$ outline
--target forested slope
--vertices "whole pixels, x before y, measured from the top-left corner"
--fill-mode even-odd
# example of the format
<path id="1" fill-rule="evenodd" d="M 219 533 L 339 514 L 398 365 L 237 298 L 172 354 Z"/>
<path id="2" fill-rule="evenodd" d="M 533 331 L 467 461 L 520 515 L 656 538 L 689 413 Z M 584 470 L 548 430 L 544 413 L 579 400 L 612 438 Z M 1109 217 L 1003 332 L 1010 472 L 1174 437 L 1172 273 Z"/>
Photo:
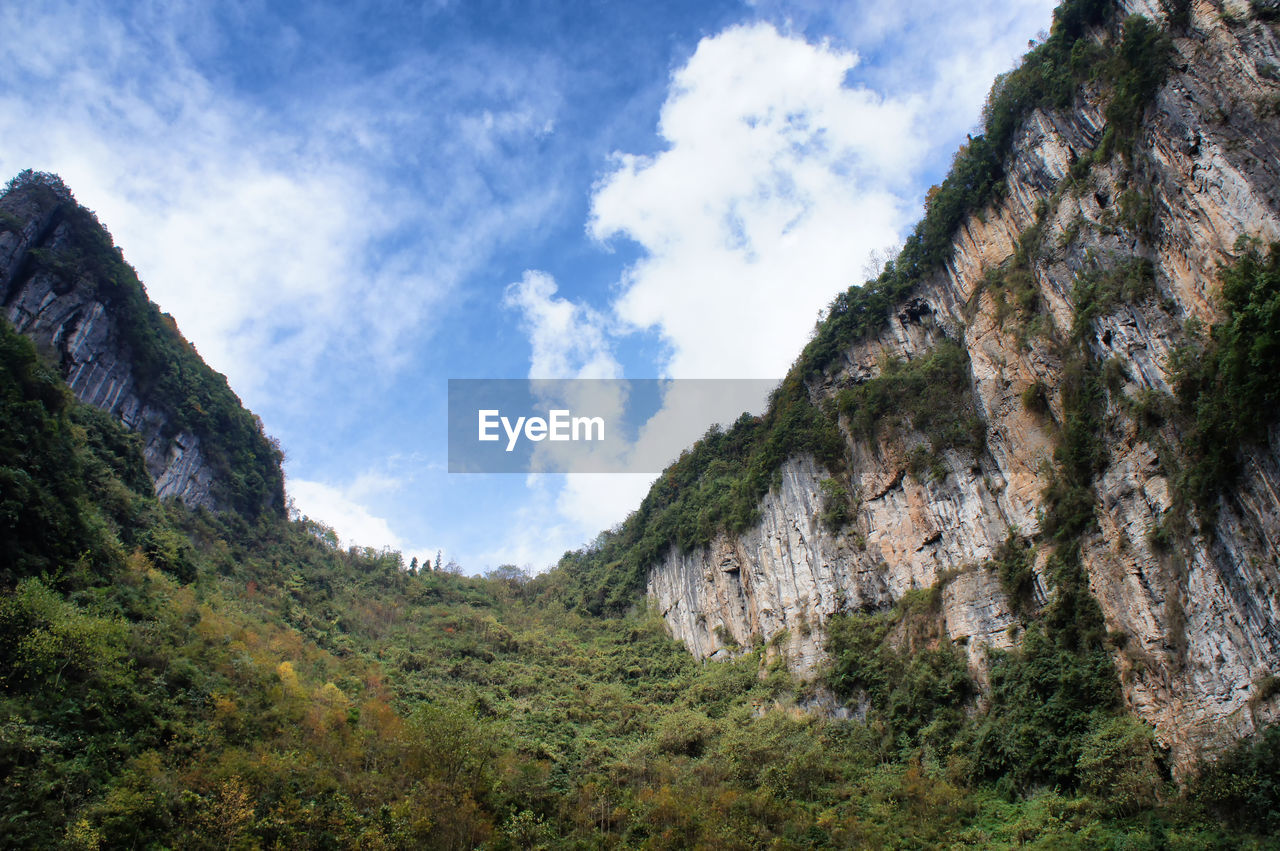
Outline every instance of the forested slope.
<path id="1" fill-rule="evenodd" d="M 1068 786 L 1025 785 L 1015 769 L 983 763 L 964 666 L 944 647 L 909 656 L 862 648 L 831 674 L 832 686 L 866 683 L 873 708 L 853 719 L 812 684 L 799 683 L 761 647 L 728 662 L 698 662 L 640 605 L 626 615 L 602 616 L 582 610 L 564 572 L 531 579 L 512 567 L 482 578 L 406 570 L 399 554 L 337 549 L 332 531 L 309 521 L 212 512 L 154 498 L 135 436 L 75 398 L 25 338 L 0 325 L 0 474 L 5 542 L 0 611 L 0 844 L 6 847 L 376 848 L 701 847 L 1007 847 L 1032 841 L 1055 847 L 1127 842 L 1127 847 L 1264 847 L 1276 825 L 1277 735 L 1268 735 L 1181 792 L 1160 771 L 1145 730 L 1120 716 L 1083 743 Z M 1046 730 L 1066 708 L 1043 703 L 1033 668 L 1007 691 Z M 879 630 L 930 609 L 928 594 L 867 621 Z"/>
<path id="2" fill-rule="evenodd" d="M 23 174 L 0 206 L 7 309 L 27 336 L 0 319 L 0 847 L 580 848 L 1275 847 L 1280 827 L 1280 730 L 1265 723 L 1280 690 L 1277 676 L 1236 677 L 1266 652 L 1204 657 L 1206 635 L 1243 648 L 1273 602 L 1266 587 L 1212 576 L 1270 576 L 1253 534 L 1275 428 L 1280 253 L 1268 244 L 1274 198 L 1196 231 L 1227 185 L 1179 178 L 1195 157 L 1261 187 L 1277 166 L 1229 139 L 1275 140 L 1266 102 L 1187 106 L 1178 89 L 1241 76 L 1232 59 L 1276 49 L 1275 13 L 1263 3 L 1233 17 L 1208 2 L 1134 8 L 1097 0 L 1067 0 L 1048 39 L 995 88 L 982 133 L 961 152 L 899 258 L 874 281 L 840 294 L 765 414 L 711 433 L 670 468 L 623 528 L 536 579 L 508 567 L 481 578 L 407 569 L 398 553 L 338 548 L 332 529 L 283 515 L 279 456 L 251 415 L 153 305 L 99 223 L 53 175 Z M 802 564 L 830 596 L 766 608 L 760 589 L 800 582 Z M 1231 683 L 1229 714 L 1200 713 L 1179 679 Z M 1120 616 L 1140 588 L 1160 599 L 1143 609 L 1163 631 L 1142 631 Z M 948 523 L 883 522 L 910 506 L 955 506 Z M 1191 113 L 1204 131 L 1192 148 L 1162 145 Z M 86 316 L 107 348 L 77 349 Z M 1221 734 L 1203 759 L 1190 747 L 1211 727 Z M 1139 468 L 1162 489 L 1120 487 Z M 721 617 L 740 598 L 756 620 Z M 95 358 L 109 350 L 111 368 L 85 379 Z M 1186 235 L 1214 231 L 1212 251 Z M 1248 84 L 1274 94 L 1255 67 Z M 1044 463 L 1005 464 L 1020 451 Z"/>

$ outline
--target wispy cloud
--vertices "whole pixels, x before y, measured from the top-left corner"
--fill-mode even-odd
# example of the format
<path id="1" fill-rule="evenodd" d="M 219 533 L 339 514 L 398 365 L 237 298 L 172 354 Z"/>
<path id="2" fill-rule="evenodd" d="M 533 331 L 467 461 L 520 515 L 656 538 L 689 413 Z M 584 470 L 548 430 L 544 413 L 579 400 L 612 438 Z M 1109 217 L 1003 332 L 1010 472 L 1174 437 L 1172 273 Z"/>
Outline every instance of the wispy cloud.
<path id="1" fill-rule="evenodd" d="M 954 146 L 956 135 L 976 126 L 979 109 L 995 76 L 1013 66 L 1037 32 L 1048 28 L 1057 0 L 1003 0 L 999 2 L 954 3 L 949 0 L 920 0 L 907 4 L 891 0 L 858 0 L 835 4 L 819 0 L 755 0 L 756 13 L 790 33 L 815 33 L 820 38 L 862 55 L 864 60 L 852 76 L 863 86 L 919 99 L 921 112 L 929 118 L 922 140 L 944 156 Z"/>
<path id="2" fill-rule="evenodd" d="M 519 311 L 532 348 L 529 378 L 614 378 L 620 376 L 620 366 L 611 352 L 607 318 L 588 306 L 574 303 L 557 295 L 557 284 L 551 276 L 543 272 L 529 270 L 524 273 L 521 281 L 510 284 L 505 291 L 504 305 Z"/>
<path id="3" fill-rule="evenodd" d="M 195 6 L 160 12 L 146 5 L 132 11 L 91 4 L 13 4 L 0 11 L 0 28 L 25 37 L 4 39 L 0 52 L 5 94 L 0 97 L 0 171 L 33 167 L 60 172 L 83 201 L 99 211 L 161 305 L 179 317 L 185 333 L 251 402 L 302 390 L 347 361 L 375 361 L 393 371 L 408 334 L 421 341 L 438 329 L 435 320 L 449 294 L 512 231 L 535 223 L 555 193 L 520 180 L 499 149 L 513 140 L 536 140 L 554 121 L 555 93 L 541 90 L 527 68 L 502 64 L 452 63 L 434 55 L 408 54 L 387 70 L 351 81 L 310 80 L 327 84 L 286 99 L 287 106 L 273 112 L 200 64 L 192 34 L 210 22 Z"/>

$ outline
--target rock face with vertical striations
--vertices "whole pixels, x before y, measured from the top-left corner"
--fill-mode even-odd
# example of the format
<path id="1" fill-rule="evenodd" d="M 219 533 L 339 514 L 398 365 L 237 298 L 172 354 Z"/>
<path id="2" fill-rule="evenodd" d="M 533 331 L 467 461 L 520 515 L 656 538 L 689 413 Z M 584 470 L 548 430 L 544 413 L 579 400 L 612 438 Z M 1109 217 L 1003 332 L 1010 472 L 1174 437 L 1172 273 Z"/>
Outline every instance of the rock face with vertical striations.
<path id="1" fill-rule="evenodd" d="M 59 365 L 66 381 L 79 399 L 111 413 L 143 438 L 145 463 L 160 498 L 174 497 L 191 507 L 240 510 L 250 515 L 284 508 L 278 450 L 264 437 L 255 416 L 244 410 L 221 376 L 204 364 L 167 315 L 160 314 L 93 214 L 78 205 L 56 177 L 25 173 L 0 200 L 0 308 L 5 319 Z"/>
<path id="2" fill-rule="evenodd" d="M 792 457 L 760 507 L 758 523 L 740 534 L 718 533 L 708 546 L 684 553 L 674 546 L 649 571 L 647 589 L 673 633 L 701 658 L 725 655 L 754 642 L 772 643 L 794 670 L 812 676 L 823 664 L 824 623 L 838 610 L 882 608 L 912 589 L 941 586 L 941 616 L 951 640 L 963 646 L 980 681 L 987 649 L 1017 646 L 1020 623 L 993 572 L 982 565 L 1011 533 L 1037 539 L 1064 420 L 1065 343 L 1078 344 L 1106 375 L 1109 387 L 1100 433 L 1106 463 L 1093 483 L 1097 523 L 1081 542 L 1082 564 L 1116 642 L 1113 653 L 1128 706 L 1155 726 L 1178 771 L 1276 717 L 1276 700 L 1256 685 L 1280 670 L 1280 425 L 1261 441 L 1241 447 L 1240 475 L 1206 512 L 1180 502 L 1160 453 L 1179 440 L 1173 425 L 1142 419 L 1149 400 L 1173 398 L 1171 353 L 1221 318 L 1218 269 L 1237 257 L 1237 240 L 1280 241 L 1280 48 L 1274 16 L 1258 15 L 1246 4 L 1193 3 L 1188 28 L 1174 33 L 1169 73 L 1142 114 L 1131 155 L 1090 158 L 1108 131 L 1106 88 L 1089 81 L 1069 108 L 1037 108 L 1022 121 L 1005 162 L 1001 200 L 965 217 L 952 237 L 950 258 L 886 316 L 879 332 L 850 346 L 808 387 L 815 404 L 831 403 L 842 389 L 875 379 L 892 359 L 916 362 L 948 339 L 964 348 L 972 403 L 986 431 L 980 451 L 941 451 L 928 469 L 912 471 L 912 452 L 925 438 L 912 432 L 867 437 L 842 417 L 854 520 L 837 532 L 820 523 L 822 481 L 833 475 L 808 457 Z M 1095 301 L 1085 316 L 1079 282 L 1128 276 L 1122 296 Z M 1134 13 L 1164 23 L 1164 5 L 1126 1 L 1116 21 Z M 1049 586 L 1039 545 L 1032 605 L 1043 605 Z M 1163 530 L 1187 529 L 1170 547 Z M 1001 286 L 1020 273 L 1020 291 Z"/>

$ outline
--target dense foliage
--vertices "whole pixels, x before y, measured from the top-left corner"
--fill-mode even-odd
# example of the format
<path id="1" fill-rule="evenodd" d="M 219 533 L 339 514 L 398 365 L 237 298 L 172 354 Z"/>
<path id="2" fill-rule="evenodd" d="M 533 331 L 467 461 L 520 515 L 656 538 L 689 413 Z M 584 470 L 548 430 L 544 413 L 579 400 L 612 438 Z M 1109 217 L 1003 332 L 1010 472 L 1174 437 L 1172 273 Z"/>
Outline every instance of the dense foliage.
<path id="1" fill-rule="evenodd" d="M 884 363 L 877 378 L 844 388 L 829 410 L 813 403 L 808 385 L 846 346 L 875 329 L 925 274 L 942 266 L 961 219 L 999 198 L 1008 143 L 1032 108 L 1068 106 L 1085 80 L 1111 87 L 1108 133 L 1094 158 L 1127 152 L 1165 63 L 1165 37 L 1147 22 L 1130 20 L 1113 50 L 1086 37 L 1112 13 L 1106 0 L 1071 0 L 1057 11 L 1052 35 L 994 90 L 982 135 L 970 141 L 898 259 L 875 281 L 842 295 L 764 414 L 712 431 L 663 474 L 635 516 L 536 580 L 509 566 L 482 578 L 406 570 L 398 553 L 339 549 L 331 529 L 279 516 L 278 458 L 255 421 L 156 310 L 95 221 L 54 178 L 28 174 L 14 190 L 53 193 L 76 246 L 36 254 L 32 261 L 67 280 L 89 280 L 122 316 L 142 384 L 170 403 L 173 423 L 201 435 L 229 484 L 222 497 L 239 510 L 216 515 L 156 501 L 134 438 L 108 416 L 78 404 L 29 343 L 0 323 L 0 845 L 22 847 L 368 847 L 372 848 L 1269 847 L 1280 820 L 1280 736 L 1274 728 L 1203 769 L 1188 791 L 1172 786 L 1149 727 L 1124 713 L 1111 652 L 1124 636 L 1108 636 L 1080 562 L 1080 539 L 1096 532 L 1094 481 L 1108 463 L 1101 436 L 1117 390 L 1085 344 L 1093 321 L 1119 302 L 1151 293 L 1151 265 L 1136 259 L 1080 276 L 1072 296 L 1077 325 L 1062 344 L 1061 429 L 1040 537 L 1011 535 L 987 565 L 1015 606 L 1018 649 L 993 653 L 985 689 L 970 676 L 963 643 L 948 640 L 937 609 L 954 572 L 883 611 L 842 612 L 827 624 L 832 663 L 824 682 L 857 711 L 847 719 L 801 711 L 817 689 L 791 681 L 769 647 L 741 648 L 737 661 L 700 663 L 666 637 L 660 621 L 638 601 L 647 567 L 673 545 L 687 550 L 749 525 L 787 458 L 809 455 L 834 475 L 823 482 L 823 523 L 836 530 L 849 521 L 841 421 L 852 435 L 977 454 L 984 447 L 963 348 L 945 342 L 926 358 Z M 1262 439 L 1280 400 L 1272 386 L 1280 338 L 1280 250 L 1242 246 L 1241 262 L 1223 272 L 1225 321 L 1180 361 L 1179 390 L 1195 459 L 1190 482 L 1227 483 L 1239 442 Z M 1019 316 L 1035 314 L 1029 271 L 1038 232 L 993 286 Z M 1030 410 L 1049 416 L 1045 387 L 1023 396 Z"/>
<path id="2" fill-rule="evenodd" d="M 9 585 L 26 576 L 102 575 L 119 567 L 123 560 L 122 546 L 149 546 L 147 497 L 152 493 L 151 482 L 143 467 L 137 438 L 123 431 L 107 414 L 77 403 L 56 373 L 39 358 L 31 342 L 0 322 L 0 433 L 0 584 Z"/>
<path id="3" fill-rule="evenodd" d="M 837 395 L 838 406 L 853 434 L 872 441 L 913 430 L 923 435 L 935 456 L 946 449 L 954 449 L 975 457 L 985 446 L 986 427 L 973 403 L 968 351 L 954 341 L 944 340 L 924 357 L 908 362 L 897 360 L 886 361 L 876 378 L 843 389 Z"/>
<path id="4" fill-rule="evenodd" d="M 1273 725 L 1257 736 L 1238 743 L 1216 762 L 1203 768 L 1192 789 L 1194 799 L 1220 816 L 1231 817 L 1247 829 L 1274 837 L 1280 834 L 1280 725 Z"/>
<path id="5" fill-rule="evenodd" d="M 883 730 L 885 752 L 907 759 L 923 753 L 934 766 L 946 757 L 966 720 L 966 710 L 976 690 L 962 652 L 942 634 L 939 612 L 940 588 L 909 593 L 891 611 L 843 613 L 828 624 L 828 643 L 834 660 L 827 680 L 839 695 L 865 696 L 871 707 L 873 729 Z"/>
<path id="6" fill-rule="evenodd" d="M 1280 313 L 1280 244 L 1273 244 L 1265 253 L 1257 244 L 1245 241 L 1237 245 L 1238 259 L 1222 269 L 1220 303 L 1226 318 L 1211 329 L 1206 339 L 1196 341 L 1176 353 L 1173 365 L 1175 386 L 1185 425 L 1184 453 L 1188 458 L 1180 478 L 1180 486 L 1201 509 L 1210 514 L 1220 492 L 1234 482 L 1240 467 L 1239 447 L 1264 441 L 1280 410 Z"/>
<path id="7" fill-rule="evenodd" d="M 102 302 L 110 311 L 127 352 L 139 394 L 164 415 L 173 434 L 187 430 L 200 438 L 202 452 L 214 471 L 213 493 L 220 505 L 251 515 L 264 511 L 283 513 L 284 505 L 280 452 L 263 433 L 260 421 L 245 409 L 222 375 L 211 369 L 178 331 L 174 322 L 148 299 L 144 287 L 93 213 L 77 203 L 57 176 L 25 170 L 7 185 L 5 208 L 30 202 L 54 211 L 50 227 L 65 230 L 55 247 L 36 248 L 27 253 L 31 271 L 52 275 L 57 287 L 88 286 L 90 296 Z M 15 229 L 22 224 L 15 216 L 0 216 L 0 229 Z"/>
<path id="8" fill-rule="evenodd" d="M 81 553 L 91 549 L 96 537 L 82 509 L 86 493 L 82 461 L 72 434 L 73 425 L 65 413 L 72 400 L 59 379 L 37 357 L 33 344 L 5 326 L 0 326 L 0 354 L 4 368 L 0 373 L 0 421 L 6 425 L 0 439 L 0 530 L 0 544 L 5 574 L 2 578 L 10 584 L 23 575 L 56 569 L 62 563 L 74 563 Z"/>
<path id="9" fill-rule="evenodd" d="M 309 521 L 198 512 L 157 503 L 140 477 L 136 443 L 108 418 L 78 426 L 85 413 L 21 340 L 6 330 L 0 348 L 6 411 L 25 406 L 25 418 L 0 419 L 0 439 L 14 446 L 24 434 L 46 434 L 6 468 L 44 488 L 60 486 L 52 472 L 73 462 L 89 472 L 68 504 L 94 533 L 63 551 L 59 536 L 81 534 L 78 524 L 48 527 L 45 539 L 23 539 L 0 593 L 0 814 L 5 847 L 736 848 L 1006 846 L 1034 841 L 1046 846 L 1232 847 L 1261 841 L 1229 832 L 1211 816 L 1239 800 L 1274 811 L 1273 760 L 1265 743 L 1216 768 L 1201 792 L 1162 808 L 1151 799 L 1150 745 L 1141 728 L 1117 716 L 1095 726 L 1056 762 L 1096 779 L 1074 792 L 1029 784 L 1023 797 L 1007 795 L 986 751 L 989 734 L 971 719 L 974 691 L 961 655 L 938 634 L 937 591 L 911 593 L 894 612 L 851 615 L 832 632 L 851 644 L 832 683 L 870 696 L 866 720 L 828 720 L 795 709 L 810 696 L 758 648 L 733 662 L 698 663 L 647 612 L 602 619 L 574 610 L 570 578 L 558 571 L 532 580 L 512 567 L 478 578 L 406 570 L 397 553 L 337 549 L 332 531 Z M 1004 673 L 1000 694 L 1080 685 L 1038 662 Z M 1037 714 L 1016 727 L 1025 737 L 1053 720 Z M 65 550 L 93 569 L 58 570 Z M 1086 687 L 1073 700 L 1100 698 Z M 163 570 L 166 557 L 187 567 Z"/>

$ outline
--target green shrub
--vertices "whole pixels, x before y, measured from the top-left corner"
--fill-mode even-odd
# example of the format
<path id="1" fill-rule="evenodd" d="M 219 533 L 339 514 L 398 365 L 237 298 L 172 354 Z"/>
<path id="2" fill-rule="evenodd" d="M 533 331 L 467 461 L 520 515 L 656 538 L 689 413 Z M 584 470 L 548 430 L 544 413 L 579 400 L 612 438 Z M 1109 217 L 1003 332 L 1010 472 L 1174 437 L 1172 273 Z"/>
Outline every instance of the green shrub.
<path id="1" fill-rule="evenodd" d="M 924 594 L 922 607 L 916 597 L 908 596 L 890 611 L 877 613 L 846 613 L 833 616 L 827 623 L 827 650 L 832 659 L 827 681 L 836 693 L 848 696 L 864 691 L 879 721 L 884 724 L 890 751 L 905 754 L 924 746 L 943 756 L 965 720 L 964 708 L 974 691 L 963 654 L 942 637 L 913 644 L 910 633 L 913 629 L 931 632 L 937 617 L 937 595 L 931 592 Z"/>
<path id="2" fill-rule="evenodd" d="M 708 742 L 713 739 L 716 731 L 714 723 L 703 713 L 690 709 L 681 709 L 665 716 L 658 722 L 655 733 L 655 744 L 660 751 L 668 754 L 695 757 L 701 756 Z"/>
<path id="3" fill-rule="evenodd" d="M 841 390 L 837 397 L 840 412 L 847 418 L 851 432 L 869 441 L 900 434 L 909 427 L 926 435 L 934 455 L 949 449 L 975 456 L 985 448 L 985 425 L 978 413 L 973 397 L 967 349 L 954 341 L 946 340 L 938 345 L 928 356 L 911 361 L 892 360 L 885 363 L 877 377 Z"/>
<path id="4" fill-rule="evenodd" d="M 820 516 L 820 522 L 829 532 L 838 533 L 852 520 L 849 491 L 836 479 L 829 478 L 823 480 L 820 484 L 822 506 Z"/>
<path id="5" fill-rule="evenodd" d="M 1220 301 L 1226 318 L 1213 326 L 1207 342 L 1194 341 L 1175 352 L 1170 368 L 1186 433 L 1182 446 L 1186 460 L 1178 485 L 1204 515 L 1211 518 L 1218 495 L 1235 481 L 1240 472 L 1240 447 L 1261 442 L 1280 411 L 1280 385 L 1274 378 L 1280 371 L 1280 244 L 1273 244 L 1264 255 L 1258 243 L 1244 240 L 1237 244 L 1238 260 L 1222 268 Z"/>
<path id="6" fill-rule="evenodd" d="M 1048 390 L 1044 382 L 1038 379 L 1026 387 L 1019 396 L 1024 409 L 1030 413 L 1045 416 L 1051 413 L 1048 398 Z"/>
<path id="7" fill-rule="evenodd" d="M 1119 685 L 1109 653 L 1100 648 L 1082 651 L 1066 645 L 1037 622 L 1029 626 L 1017 651 L 991 653 L 989 708 L 960 747 L 973 750 L 975 777 L 1002 782 L 1007 789 L 1024 791 L 1040 783 L 1067 789 L 1077 788 L 1084 778 L 1080 760 L 1099 726 L 1108 723 L 1121 710 Z"/>
<path id="8" fill-rule="evenodd" d="M 1155 291 L 1154 267 L 1150 260 L 1140 257 L 1131 257 L 1111 268 L 1102 269 L 1077 277 L 1073 285 L 1072 298 L 1074 313 L 1072 336 L 1077 341 L 1083 340 L 1097 319 L 1108 314 L 1117 304 L 1135 304 L 1151 296 Z"/>
<path id="9" fill-rule="evenodd" d="M 1116 50 L 1104 66 L 1105 74 L 1112 84 L 1111 99 L 1105 111 L 1106 129 L 1099 146 L 1099 154 L 1104 160 L 1119 152 L 1129 160 L 1146 109 L 1166 77 L 1169 69 L 1172 49 L 1169 37 L 1155 24 L 1140 15 L 1131 15 L 1123 24 L 1122 36 Z"/>
<path id="10" fill-rule="evenodd" d="M 995 572 L 1012 611 L 1016 614 L 1025 614 L 1029 612 L 1034 598 L 1035 578 L 1033 568 L 1034 552 L 1026 540 L 1011 531 L 994 555 L 984 566 L 988 570 Z"/>
<path id="11" fill-rule="evenodd" d="M 0 421 L 6 425 L 0 432 L 0 587 L 10 587 L 23 577 L 43 574 L 57 578 L 78 566 L 96 575 L 106 575 L 120 564 L 121 551 L 112 534 L 113 528 L 130 544 L 139 524 L 139 497 L 153 493 L 134 440 L 112 419 L 79 405 L 54 372 L 40 360 L 32 343 L 0 319 Z"/>
<path id="12" fill-rule="evenodd" d="M 1252 831 L 1273 837 L 1280 832 L 1280 725 L 1273 724 L 1254 737 L 1237 743 L 1217 760 L 1203 767 L 1190 788 L 1190 797 L 1222 818 Z"/>
<path id="13" fill-rule="evenodd" d="M 1096 725 L 1082 747 L 1077 766 L 1084 792 L 1102 801 L 1110 812 L 1122 815 L 1128 815 L 1153 807 L 1162 784 L 1155 758 L 1155 739 L 1151 727 L 1131 716 L 1115 716 Z"/>

